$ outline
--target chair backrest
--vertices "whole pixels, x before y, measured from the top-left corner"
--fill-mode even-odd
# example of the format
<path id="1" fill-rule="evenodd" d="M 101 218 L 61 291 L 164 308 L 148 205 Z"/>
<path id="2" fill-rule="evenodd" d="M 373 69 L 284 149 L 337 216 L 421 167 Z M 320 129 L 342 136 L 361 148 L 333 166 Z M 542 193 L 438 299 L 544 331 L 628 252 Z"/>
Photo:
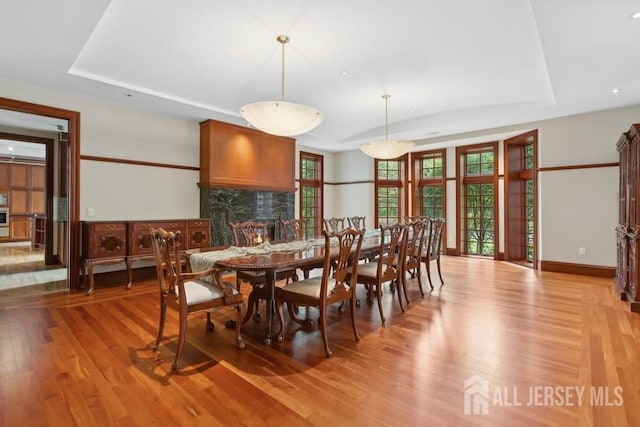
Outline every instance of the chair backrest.
<path id="1" fill-rule="evenodd" d="M 298 219 L 291 219 L 289 220 L 281 220 L 282 232 L 286 241 L 303 240 L 303 224 L 302 220 Z"/>
<path id="2" fill-rule="evenodd" d="M 421 221 L 424 222 L 428 221 L 428 218 L 423 216 L 406 216 L 404 219 L 404 224 L 411 224 L 417 221 Z"/>
<path id="3" fill-rule="evenodd" d="M 428 242 L 426 246 L 428 253 L 422 255 L 427 257 L 431 260 L 439 259 L 441 248 L 441 244 L 442 232 L 445 221 L 444 218 L 431 218 L 430 221 L 430 232 L 428 236 Z"/>
<path id="4" fill-rule="evenodd" d="M 403 245 L 402 254 L 405 265 L 412 268 L 421 262 L 423 251 L 425 235 L 426 223 L 421 220 L 416 220 L 407 225 L 404 239 L 403 240 Z"/>
<path id="5" fill-rule="evenodd" d="M 350 217 L 347 217 L 348 223 L 349 223 L 349 227 L 360 230 L 366 228 L 365 219 L 367 218 L 364 216 L 354 216 Z"/>
<path id="6" fill-rule="evenodd" d="M 399 272 L 395 262 L 395 257 L 400 254 L 402 241 L 407 228 L 406 225 L 397 224 L 381 225 L 380 228 L 381 243 L 380 244 L 378 257 L 377 276 L 380 282 L 391 280 L 398 277 Z"/>
<path id="7" fill-rule="evenodd" d="M 181 294 L 177 286 L 177 269 L 181 268 L 179 254 L 179 247 L 180 241 L 177 237 L 181 231 L 173 232 L 169 232 L 161 228 L 151 230 L 152 240 L 152 244 L 156 265 L 156 269 L 161 293 L 166 294 L 172 294 L 177 297 Z"/>
<path id="8" fill-rule="evenodd" d="M 349 284 L 350 283 L 355 287 L 357 280 L 358 263 L 349 260 L 359 258 L 364 234 L 364 230 L 359 230 L 348 228 L 338 232 L 328 232 L 324 229 L 323 234 L 325 238 L 325 246 L 322 281 L 321 284 L 320 299 L 321 303 L 328 298 L 334 297 L 338 299 L 346 293 L 352 293 L 352 289 Z M 334 287 L 329 293 L 327 289 L 330 277 L 334 277 L 335 283 Z M 335 247 L 339 248 L 337 258 L 335 255 Z M 344 280 L 349 279 L 349 283 Z"/>
<path id="9" fill-rule="evenodd" d="M 335 233 L 343 230 L 347 227 L 344 226 L 344 218 L 340 218 L 332 217 L 334 218 L 324 219 L 322 220 L 324 227 L 325 230 L 331 233 Z"/>
<path id="10" fill-rule="evenodd" d="M 269 240 L 268 231 L 268 223 L 264 222 L 250 221 L 239 222 L 230 224 L 235 246 L 243 247 L 254 246 Z"/>

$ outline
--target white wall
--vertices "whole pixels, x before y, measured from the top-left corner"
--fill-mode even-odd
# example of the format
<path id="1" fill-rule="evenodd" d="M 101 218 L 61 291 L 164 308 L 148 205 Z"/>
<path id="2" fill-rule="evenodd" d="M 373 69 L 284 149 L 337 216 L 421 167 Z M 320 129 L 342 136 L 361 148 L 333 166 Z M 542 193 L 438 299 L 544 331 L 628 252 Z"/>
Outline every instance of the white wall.
<path id="1" fill-rule="evenodd" d="M 80 154 L 94 156 L 175 165 L 199 167 L 199 124 L 195 122 L 129 109 L 45 89 L 0 80 L 0 92 L 3 97 L 61 108 L 80 112 L 81 138 Z M 199 190 L 197 186 L 199 175 L 197 171 L 85 160 L 80 161 L 80 210 L 81 220 L 112 220 L 161 219 L 199 217 Z M 93 217 L 87 217 L 87 208 L 92 208 L 96 211 Z"/>
<path id="2" fill-rule="evenodd" d="M 617 219 L 618 167 L 593 168 L 539 172 L 539 198 L 538 239 L 540 260 L 612 267 L 616 266 L 616 242 L 614 229 Z M 539 129 L 539 167 L 582 165 L 593 165 L 618 162 L 618 155 L 615 145 L 622 133 L 628 130 L 631 124 L 640 122 L 640 105 L 616 109 L 469 133 L 462 135 L 418 141 L 414 151 L 447 148 L 447 178 L 455 178 L 455 146 L 497 140 L 490 134 L 508 133 L 512 136 L 534 129 Z M 351 168 L 352 180 L 373 179 L 373 161 L 357 150 L 336 155 L 336 163 L 343 161 L 347 164 L 356 164 L 363 169 L 356 173 L 357 168 Z M 455 181 L 447 181 L 447 247 L 455 247 L 456 194 Z M 362 200 L 361 196 L 364 192 L 361 185 L 355 184 L 341 187 L 340 201 Z M 501 224 L 499 250 L 504 251 L 504 228 Z M 504 194 L 500 192 L 500 217 L 503 221 Z M 370 207 L 369 212 L 373 219 L 373 193 L 368 193 Z M 586 255 L 578 255 L 581 247 L 586 249 Z M 500 172 L 505 163 L 500 159 Z"/>
<path id="3" fill-rule="evenodd" d="M 618 167 L 540 172 L 539 258 L 543 260 L 615 267 L 615 227 L 617 216 Z M 150 162 L 195 166 L 199 166 L 199 123 L 129 109 L 125 109 L 79 97 L 0 80 L 0 93 L 4 97 L 78 111 L 81 115 L 81 154 Z M 199 216 L 198 172 L 192 171 L 81 160 L 80 199 L 81 219 L 95 220 L 194 217 Z M 539 129 L 539 167 L 598 164 L 618 161 L 615 144 L 622 133 L 633 123 L 640 122 L 640 105 L 465 134 L 417 142 L 416 150 L 434 149 L 470 143 L 460 138 L 476 138 L 477 142 L 496 140 L 488 135 L 493 132 L 523 132 L 533 129 Z M 368 228 L 373 224 L 373 160 L 357 150 L 340 153 L 322 153 L 325 157 L 325 181 L 332 183 L 366 181 L 370 183 L 325 185 L 325 217 L 366 214 Z M 455 218 L 455 184 L 447 182 L 447 216 L 448 226 L 447 246 L 451 247 Z M 447 148 L 448 178 L 455 176 L 454 148 Z M 88 206 L 95 208 L 95 216 L 90 218 L 86 215 Z M 586 256 L 577 255 L 580 247 L 586 247 Z M 307 151 L 303 146 L 296 149 Z"/>

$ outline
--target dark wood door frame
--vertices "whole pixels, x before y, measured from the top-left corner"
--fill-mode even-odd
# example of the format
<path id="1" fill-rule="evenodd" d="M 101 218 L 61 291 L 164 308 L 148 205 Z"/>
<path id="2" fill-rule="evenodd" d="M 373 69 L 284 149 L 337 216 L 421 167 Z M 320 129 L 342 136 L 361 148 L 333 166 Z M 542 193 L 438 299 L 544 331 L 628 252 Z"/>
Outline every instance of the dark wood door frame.
<path id="1" fill-rule="evenodd" d="M 0 97 L 0 109 L 4 109 L 67 120 L 69 125 L 68 132 L 69 147 L 68 160 L 69 171 L 68 194 L 69 211 L 67 236 L 68 240 L 67 273 L 67 279 L 70 288 L 79 288 L 79 258 L 80 248 L 79 207 L 79 179 L 80 129 L 80 112 L 58 108 Z"/>

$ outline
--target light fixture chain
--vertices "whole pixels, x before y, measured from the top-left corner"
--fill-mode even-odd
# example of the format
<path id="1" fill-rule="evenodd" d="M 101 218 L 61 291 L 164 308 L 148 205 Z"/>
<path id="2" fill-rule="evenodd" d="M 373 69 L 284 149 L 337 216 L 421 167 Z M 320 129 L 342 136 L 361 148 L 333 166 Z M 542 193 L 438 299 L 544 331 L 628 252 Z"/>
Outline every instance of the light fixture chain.
<path id="1" fill-rule="evenodd" d="M 283 41 L 282 46 L 282 58 L 281 67 L 282 71 L 281 76 L 281 100 L 284 101 L 285 97 L 285 44 Z"/>

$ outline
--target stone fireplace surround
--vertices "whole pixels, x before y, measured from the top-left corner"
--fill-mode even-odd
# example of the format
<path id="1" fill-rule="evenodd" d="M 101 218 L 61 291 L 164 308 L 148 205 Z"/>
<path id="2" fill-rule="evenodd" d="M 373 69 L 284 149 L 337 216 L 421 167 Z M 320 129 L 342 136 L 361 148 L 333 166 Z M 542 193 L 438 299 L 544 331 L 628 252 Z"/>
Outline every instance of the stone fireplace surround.
<path id="1" fill-rule="evenodd" d="M 266 222 L 270 223 L 270 240 L 283 239 L 280 228 L 280 220 L 295 218 L 295 192 L 286 192 L 225 188 L 206 187 L 200 189 L 200 218 L 211 218 L 211 237 L 213 246 L 224 246 L 233 244 L 230 223 L 251 220 Z"/>

